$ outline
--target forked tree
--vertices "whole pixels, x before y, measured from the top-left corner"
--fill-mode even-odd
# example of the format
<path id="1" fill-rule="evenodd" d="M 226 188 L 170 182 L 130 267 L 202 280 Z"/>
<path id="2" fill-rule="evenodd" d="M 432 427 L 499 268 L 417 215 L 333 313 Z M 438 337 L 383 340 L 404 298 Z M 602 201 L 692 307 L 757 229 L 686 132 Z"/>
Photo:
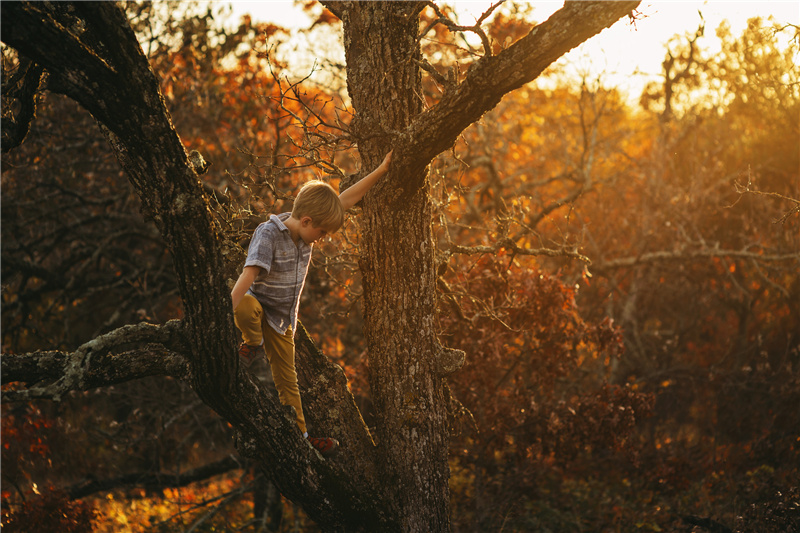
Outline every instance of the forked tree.
<path id="1" fill-rule="evenodd" d="M 292 417 L 254 378 L 239 368 L 227 280 L 241 256 L 219 231 L 197 175 L 200 165 L 189 157 L 172 123 L 157 81 L 121 8 L 114 2 L 2 2 L 2 39 L 25 59 L 27 70 L 17 93 L 22 111 L 29 109 L 35 91 L 46 78 L 46 89 L 75 99 L 95 117 L 142 202 L 144 215 L 155 222 L 172 253 L 186 318 L 158 325 L 133 324 L 88 341 L 71 354 L 54 351 L 3 356 L 3 381 L 25 384 L 4 394 L 3 400 L 57 399 L 71 390 L 86 390 L 151 375 L 169 375 L 189 382 L 200 398 L 237 429 L 241 451 L 257 459 L 283 494 L 299 505 L 325 530 L 366 531 L 445 531 L 449 530 L 448 404 L 447 376 L 463 365 L 465 354 L 442 346 L 435 331 L 437 251 L 431 226 L 432 206 L 427 167 L 434 157 L 454 144 L 459 134 L 497 104 L 504 95 L 531 81 L 563 54 L 632 12 L 640 2 L 570 2 L 511 45 L 496 54 L 478 23 L 472 29 L 484 42 L 484 55 L 471 63 L 463 78 L 437 73 L 420 53 L 420 14 L 431 2 L 349 2 L 323 2 L 342 22 L 348 89 L 354 114 L 349 133 L 356 140 L 364 169 L 374 168 L 389 150 L 395 150 L 390 174 L 362 201 L 360 266 L 364 287 L 365 332 L 369 354 L 369 377 L 377 421 L 374 435 L 367 429 L 347 387 L 345 374 L 316 350 L 303 331 L 298 332 L 298 373 L 311 427 L 340 439 L 343 448 L 335 459 L 325 460 L 303 440 Z M 442 98 L 427 110 L 421 100 L 423 75 L 433 75 L 442 85 Z M 9 123 L 22 132 L 7 138 L 20 140 L 33 113 L 22 113 Z"/>

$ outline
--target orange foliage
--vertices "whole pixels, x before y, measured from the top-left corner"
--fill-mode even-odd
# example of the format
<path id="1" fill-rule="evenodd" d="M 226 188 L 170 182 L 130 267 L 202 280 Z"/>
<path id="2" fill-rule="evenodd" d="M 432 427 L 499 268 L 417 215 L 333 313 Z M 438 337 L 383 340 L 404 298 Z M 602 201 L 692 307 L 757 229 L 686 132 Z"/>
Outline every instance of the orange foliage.
<path id="1" fill-rule="evenodd" d="M 66 533 L 89 533 L 94 531 L 93 524 L 95 517 L 95 512 L 87 504 L 77 501 L 71 501 L 66 494 L 50 489 L 42 495 L 23 502 L 21 505 L 9 508 L 8 502 L 4 499 L 2 509 L 2 523 L 3 531 L 23 533 L 54 531 Z"/>

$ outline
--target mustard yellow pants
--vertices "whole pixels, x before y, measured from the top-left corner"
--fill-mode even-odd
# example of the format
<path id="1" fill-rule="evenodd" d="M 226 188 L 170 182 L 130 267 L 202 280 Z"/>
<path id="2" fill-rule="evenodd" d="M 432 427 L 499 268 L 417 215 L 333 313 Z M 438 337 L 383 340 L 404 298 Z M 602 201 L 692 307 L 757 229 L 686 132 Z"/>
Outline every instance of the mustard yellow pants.
<path id="1" fill-rule="evenodd" d="M 276 332 L 267 322 L 261 305 L 256 298 L 246 293 L 234 312 L 235 324 L 242 334 L 243 341 L 250 346 L 260 346 L 263 340 L 264 350 L 271 368 L 275 385 L 281 403 L 295 407 L 298 425 L 303 433 L 307 432 L 300 396 L 295 365 L 295 353 L 293 335 L 291 327 L 283 334 Z"/>

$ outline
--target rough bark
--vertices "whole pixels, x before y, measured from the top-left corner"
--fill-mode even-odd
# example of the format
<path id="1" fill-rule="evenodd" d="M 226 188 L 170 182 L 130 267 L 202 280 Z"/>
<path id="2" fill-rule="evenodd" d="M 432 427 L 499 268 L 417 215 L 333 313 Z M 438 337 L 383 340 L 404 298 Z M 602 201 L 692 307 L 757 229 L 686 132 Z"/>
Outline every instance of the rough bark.
<path id="1" fill-rule="evenodd" d="M 23 58 L 15 75 L 4 81 L 2 89 L 3 95 L 2 152 L 6 153 L 18 146 L 23 142 L 29 131 L 36 112 L 36 98 L 44 68 Z M 9 100 L 15 100 L 18 104 L 19 110 L 15 113 L 11 113 Z"/>
<path id="2" fill-rule="evenodd" d="M 402 531 L 445 531 L 449 529 L 449 513 L 447 448 L 448 444 L 443 380 L 435 372 L 435 356 L 440 350 L 434 326 L 436 298 L 433 237 L 431 226 L 432 213 L 427 186 L 399 199 L 396 180 L 425 181 L 424 166 L 411 173 L 394 174 L 391 186 L 378 187 L 365 199 L 362 232 L 361 268 L 364 281 L 364 304 L 366 333 L 370 354 L 370 381 L 374 404 L 378 414 L 377 435 L 380 451 L 379 471 L 391 493 L 390 499 L 396 507 Z M 352 4 L 343 11 L 344 39 L 348 71 L 348 89 L 356 114 L 351 128 L 360 139 L 359 147 L 367 167 L 389 149 L 390 139 L 386 132 L 406 130 L 411 119 L 422 112 L 420 71 L 411 59 L 419 59 L 418 22 L 413 15 L 416 3 L 367 2 Z"/>
<path id="3" fill-rule="evenodd" d="M 433 157 L 453 144 L 458 134 L 498 103 L 504 94 L 535 78 L 556 58 L 634 9 L 639 2 L 572 2 L 503 53 L 477 61 L 461 84 L 450 87 L 438 105 L 422 110 L 418 16 L 424 2 L 326 2 L 343 21 L 349 91 L 355 111 L 352 133 L 358 142 L 364 168 L 374 168 L 390 148 L 395 152 L 392 172 L 365 197 L 362 221 L 363 245 L 361 263 L 365 289 L 366 333 L 370 356 L 370 378 L 378 420 L 376 448 L 347 389 L 342 370 L 326 361 L 301 329 L 297 339 L 301 390 L 311 426 L 340 438 L 343 445 L 338 459 L 324 461 L 301 437 L 292 417 L 250 377 L 239 371 L 226 277 L 228 246 L 217 233 L 201 184 L 172 125 L 156 80 L 121 9 L 112 2 L 53 3 L 2 2 L 2 40 L 48 71 L 48 88 L 74 98 L 96 117 L 143 203 L 144 214 L 155 221 L 172 253 L 187 318 L 173 332 L 177 337 L 160 337 L 166 330 L 141 329 L 158 339 L 117 342 L 111 339 L 107 352 L 87 348 L 70 355 L 51 353 L 33 355 L 37 368 L 19 358 L 3 359 L 3 376 L 30 382 L 57 377 L 57 384 L 40 383 L 29 390 L 50 390 L 58 394 L 148 372 L 161 371 L 186 377 L 199 396 L 242 434 L 243 451 L 259 460 L 284 495 L 297 503 L 325 530 L 366 531 L 447 531 L 449 527 L 447 400 L 446 374 L 457 369 L 464 356 L 440 346 L 435 330 L 436 290 L 435 253 L 426 167 Z M 143 363 L 156 354 L 174 354 L 173 365 L 154 370 Z M 120 371 L 100 371 L 97 363 Z"/>

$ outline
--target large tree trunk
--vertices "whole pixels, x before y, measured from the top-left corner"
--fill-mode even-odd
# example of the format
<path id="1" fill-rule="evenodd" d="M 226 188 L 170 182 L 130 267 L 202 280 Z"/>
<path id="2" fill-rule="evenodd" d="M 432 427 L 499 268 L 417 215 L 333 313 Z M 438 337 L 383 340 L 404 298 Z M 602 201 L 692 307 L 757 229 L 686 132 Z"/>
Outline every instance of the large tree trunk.
<path id="1" fill-rule="evenodd" d="M 393 491 L 392 500 L 398 505 L 403 531 L 445 531 L 449 530 L 448 453 L 449 436 L 446 415 L 447 396 L 444 380 L 437 373 L 437 357 L 442 351 L 435 333 L 435 274 L 430 202 L 427 196 L 427 188 L 423 188 L 394 209 L 389 217 L 376 198 L 365 205 L 362 267 L 364 278 L 364 301 L 369 351 L 370 383 L 378 417 L 377 433 L 382 460 L 379 466 L 382 475 Z"/>
<path id="2" fill-rule="evenodd" d="M 392 492 L 389 499 L 397 506 L 402 531 L 445 531 L 449 530 L 448 453 L 448 434 L 442 378 L 436 375 L 434 362 L 439 346 L 434 326 L 436 299 L 432 215 L 425 167 L 412 176 L 397 176 L 404 181 L 422 183 L 422 187 L 403 188 L 399 182 L 377 188 L 367 195 L 361 220 L 362 240 L 361 268 L 364 281 L 364 310 L 369 351 L 370 384 L 378 418 L 377 433 L 381 459 L 379 466 L 381 477 Z M 362 158 L 366 165 L 374 164 L 391 147 L 391 139 L 384 131 L 403 131 L 422 110 L 420 69 L 415 61 L 420 59 L 418 18 L 414 12 L 415 3 L 389 2 L 365 2 L 355 4 L 343 14 L 344 39 L 348 70 L 348 89 L 356 113 L 352 129 L 359 138 Z"/>

